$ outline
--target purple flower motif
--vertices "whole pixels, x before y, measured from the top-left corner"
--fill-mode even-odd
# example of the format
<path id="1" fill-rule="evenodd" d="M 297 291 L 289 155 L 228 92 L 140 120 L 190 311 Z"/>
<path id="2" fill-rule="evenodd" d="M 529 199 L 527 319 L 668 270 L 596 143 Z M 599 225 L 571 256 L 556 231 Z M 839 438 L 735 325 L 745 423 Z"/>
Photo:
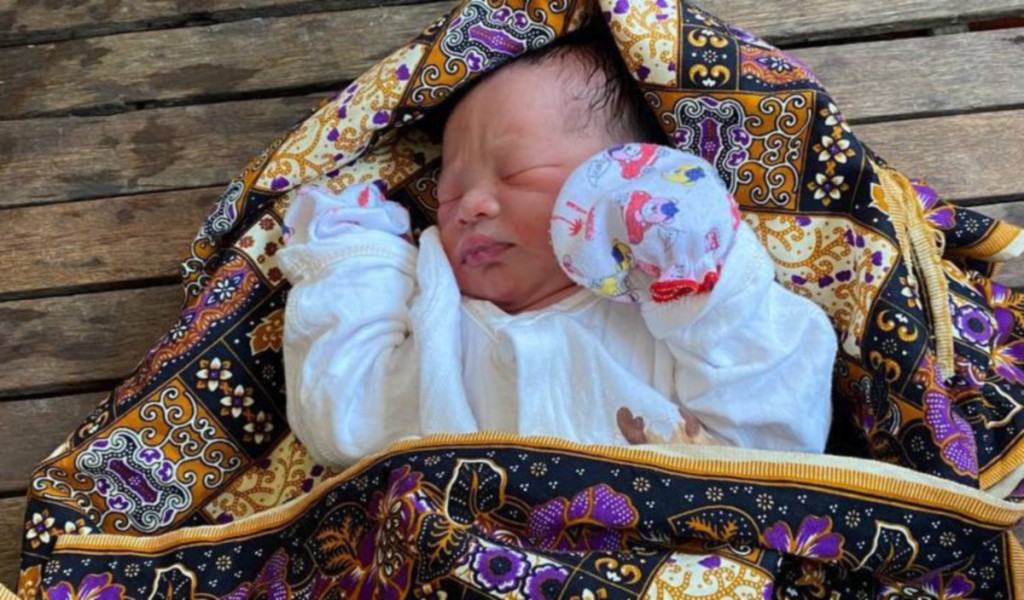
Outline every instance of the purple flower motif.
<path id="1" fill-rule="evenodd" d="M 876 266 L 881 266 L 883 263 L 883 256 L 881 251 L 876 251 L 872 253 L 871 260 L 872 264 Z M 863 247 L 863 236 L 858 236 L 858 247 Z"/>
<path id="2" fill-rule="evenodd" d="M 624 543 L 635 529 L 640 516 L 627 495 L 616 492 L 605 483 L 584 490 L 569 500 L 565 498 L 556 498 L 531 510 L 527 523 L 529 537 L 541 548 L 559 551 L 577 551 L 618 550 L 624 548 Z"/>
<path id="3" fill-rule="evenodd" d="M 337 140 L 340 136 L 339 130 L 336 128 L 332 128 L 328 133 L 327 140 L 333 142 Z"/>
<path id="4" fill-rule="evenodd" d="M 568 571 L 560 567 L 552 565 L 545 565 L 535 570 L 527 580 L 525 597 L 529 600 L 553 600 L 560 597 L 561 592 L 568 577 Z"/>
<path id="5" fill-rule="evenodd" d="M 852 272 L 849 270 L 844 270 L 839 272 L 835 274 L 836 279 L 841 282 L 845 282 L 849 281 L 852 277 Z"/>
<path id="6" fill-rule="evenodd" d="M 162 455 L 160 451 L 154 448 L 146 448 L 138 455 L 142 460 L 147 463 L 151 463 L 160 458 Z"/>
<path id="7" fill-rule="evenodd" d="M 939 572 L 933 572 L 926 575 L 915 584 L 924 592 L 939 600 L 957 600 L 968 597 L 975 588 L 975 584 L 962 574 L 958 573 L 944 576 Z"/>
<path id="8" fill-rule="evenodd" d="M 954 208 L 948 205 L 938 206 L 939 202 L 938 194 L 933 189 L 921 182 L 915 181 L 911 181 L 912 185 L 916 192 L 916 196 L 918 201 L 923 208 L 926 219 L 933 225 L 941 230 L 950 230 L 954 228 L 956 224 L 956 212 Z"/>
<path id="9" fill-rule="evenodd" d="M 833 284 L 834 280 L 832 276 L 828 275 L 824 275 L 818 280 L 818 284 L 819 288 L 825 288 Z"/>
<path id="10" fill-rule="evenodd" d="M 513 23 L 515 27 L 521 30 L 527 28 L 529 24 L 529 21 L 526 14 L 521 11 L 516 11 L 513 18 Z"/>
<path id="11" fill-rule="evenodd" d="M 271 185 L 271 190 L 275 191 L 283 189 L 289 186 L 290 184 L 289 180 L 281 176 L 277 176 L 272 180 Z"/>
<path id="12" fill-rule="evenodd" d="M 495 23 L 503 23 L 508 20 L 512 13 L 511 9 L 506 6 L 502 6 L 502 7 L 495 11 L 491 14 L 489 20 Z"/>
<path id="13" fill-rule="evenodd" d="M 109 507 L 115 510 L 122 511 L 128 509 L 128 502 L 121 496 L 115 496 L 108 503 Z"/>
<path id="14" fill-rule="evenodd" d="M 865 283 L 869 283 L 869 284 L 873 282 L 875 278 L 873 274 L 869 272 L 870 273 L 866 273 L 864 279 Z"/>
<path id="15" fill-rule="evenodd" d="M 669 6 L 666 0 L 656 0 L 656 6 L 660 8 L 665 9 L 669 8 Z"/>
<path id="16" fill-rule="evenodd" d="M 219 600 L 246 600 L 252 598 L 260 598 L 264 600 L 286 600 L 292 597 L 292 593 L 286 582 L 288 556 L 285 550 L 281 549 L 276 551 L 261 569 L 255 580 L 243 583 Z"/>
<path id="17" fill-rule="evenodd" d="M 330 178 L 334 178 L 338 176 L 340 172 L 340 169 L 335 169 L 325 173 L 326 177 Z"/>
<path id="18" fill-rule="evenodd" d="M 993 337 L 995 330 L 989 317 L 985 312 L 973 306 L 968 305 L 960 308 L 956 313 L 954 320 L 954 324 L 959 332 L 964 338 L 977 344 L 987 344 Z"/>
<path id="19" fill-rule="evenodd" d="M 516 590 L 522 583 L 529 571 L 529 564 L 525 555 L 503 547 L 491 547 L 489 548 L 480 548 L 471 559 L 472 575 L 475 583 L 486 592 L 504 594 Z"/>
<path id="20" fill-rule="evenodd" d="M 342 119 L 347 118 L 347 105 L 343 105 L 338 109 L 337 114 L 338 118 Z"/>
<path id="21" fill-rule="evenodd" d="M 810 225 L 813 221 L 808 217 L 800 215 L 796 217 L 795 221 L 798 226 L 802 227 L 806 227 Z"/>
<path id="22" fill-rule="evenodd" d="M 669 63 L 667 67 L 668 71 L 673 73 L 677 71 L 677 66 L 675 61 Z"/>
<path id="23" fill-rule="evenodd" d="M 217 523 L 222 524 L 231 522 L 234 520 L 234 516 L 230 513 L 224 512 L 217 516 L 215 520 Z"/>
<path id="24" fill-rule="evenodd" d="M 811 515 L 803 518 L 795 537 L 787 523 L 781 521 L 765 530 L 763 534 L 764 542 L 768 547 L 798 556 L 815 558 L 827 560 L 838 560 L 842 555 L 842 549 L 844 542 L 843 536 L 837 533 L 831 533 L 832 521 L 830 517 L 818 517 Z"/>
<path id="25" fill-rule="evenodd" d="M 471 49 L 466 53 L 466 63 L 471 72 L 477 72 L 481 70 L 483 65 L 484 59 L 479 53 Z"/>
<path id="26" fill-rule="evenodd" d="M 125 588 L 121 585 L 112 583 L 113 576 L 109 573 L 87 575 L 81 582 L 77 590 L 69 582 L 63 582 L 46 590 L 47 600 L 121 600 L 124 596 Z"/>
<path id="27" fill-rule="evenodd" d="M 954 409 L 951 398 L 942 390 L 930 389 L 924 394 L 924 419 L 941 452 L 942 459 L 958 473 L 966 475 L 976 476 L 978 472 L 977 446 L 972 428 Z"/>
<path id="28" fill-rule="evenodd" d="M 649 68 L 645 65 L 640 65 L 637 71 L 637 78 L 641 81 L 645 81 L 649 76 L 651 72 Z"/>
<path id="29" fill-rule="evenodd" d="M 718 569 L 721 565 L 721 557 L 717 556 L 709 556 L 700 560 L 698 563 L 702 566 L 709 569 Z"/>
<path id="30" fill-rule="evenodd" d="M 396 75 L 399 81 L 407 81 L 410 77 L 410 72 L 408 66 L 403 64 L 396 70 Z"/>
<path id="31" fill-rule="evenodd" d="M 801 286 L 806 284 L 807 280 L 803 277 L 799 275 L 793 275 L 792 277 L 791 275 L 791 280 L 794 284 L 799 285 Z"/>
<path id="32" fill-rule="evenodd" d="M 389 115 L 387 111 L 379 111 L 374 114 L 372 121 L 375 125 L 386 125 L 389 120 Z"/>
<path id="33" fill-rule="evenodd" d="M 614 14 L 626 14 L 629 10 L 630 5 L 628 0 L 617 0 L 613 10 Z"/>

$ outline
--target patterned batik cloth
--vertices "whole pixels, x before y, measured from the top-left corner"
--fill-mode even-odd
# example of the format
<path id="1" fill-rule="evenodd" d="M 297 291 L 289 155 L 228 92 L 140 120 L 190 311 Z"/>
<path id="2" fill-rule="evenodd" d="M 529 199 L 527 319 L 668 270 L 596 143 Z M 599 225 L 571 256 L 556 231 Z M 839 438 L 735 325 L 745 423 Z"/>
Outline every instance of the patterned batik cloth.
<path id="1" fill-rule="evenodd" d="M 671 302 L 693 294 L 710 292 L 718 280 L 740 222 L 739 209 L 711 165 L 699 157 L 670 148 L 647 144 L 628 144 L 607 149 L 585 161 L 569 176 L 557 199 L 552 222 L 552 246 L 566 273 L 578 284 L 614 300 L 630 302 Z"/>
<path id="2" fill-rule="evenodd" d="M 610 515 L 633 515 L 591 500 L 609 489 L 628 498 L 647 536 L 630 537 L 630 548 L 680 549 L 697 543 L 707 565 L 738 565 L 735 570 L 689 575 L 682 557 L 668 571 L 678 581 L 735 581 L 756 564 L 790 565 L 749 597 L 840 595 L 863 578 L 878 582 L 877 593 L 1010 599 L 1024 571 L 1019 545 L 1009 531 L 1021 512 L 966 488 L 981 488 L 1000 498 L 1024 499 L 1024 295 L 989 279 L 999 262 L 1019 257 L 1024 244 L 1020 229 L 947 202 L 923 181 L 906 179 L 863 145 L 828 92 L 800 60 L 682 0 L 604 0 L 556 2 L 463 0 L 414 39 L 395 50 L 268 147 L 232 181 L 197 233 L 182 267 L 184 300 L 177 320 L 124 380 L 33 474 L 24 521 L 21 586 L 25 597 L 41 597 L 40 584 L 61 599 L 81 592 L 140 597 L 141 580 L 188 595 L 198 580 L 216 597 L 227 593 L 228 580 L 242 582 L 232 598 L 299 585 L 309 576 L 372 590 L 381 572 L 409 584 L 377 597 L 397 597 L 414 588 L 423 596 L 473 565 L 503 589 L 478 546 L 463 546 L 472 519 L 488 542 L 519 539 L 504 536 L 505 522 L 468 517 L 459 507 L 503 507 L 512 523 L 529 519 L 529 506 L 544 506 L 573 527 L 561 539 L 580 540 L 624 530 Z M 779 282 L 822 307 L 832 319 L 841 343 L 834 373 L 835 439 L 848 452 L 871 460 L 763 455 L 763 472 L 750 472 L 748 455 L 722 454 L 714 479 L 700 469 L 681 479 L 650 463 L 593 467 L 582 448 L 542 457 L 499 438 L 471 452 L 445 447 L 378 465 L 333 483 L 290 432 L 285 417 L 280 335 L 288 286 L 277 263 L 283 214 L 298 188 L 314 184 L 335 192 L 370 181 L 411 210 L 414 231 L 434 220 L 440 148 L 420 125 L 484 74 L 577 29 L 589 19 L 602 22 L 672 144 L 711 163 L 774 261 Z M 539 557 L 511 571 L 514 581 L 532 581 L 535 599 L 557 573 L 599 572 L 608 585 L 576 588 L 579 597 L 610 597 L 670 562 L 633 553 L 626 555 L 582 555 L 547 570 Z M 456 472 L 491 461 L 516 480 L 516 488 L 485 487 L 466 497 Z M 443 491 L 456 498 L 445 505 L 452 526 L 434 529 L 426 511 Z M 842 464 L 855 464 L 850 476 L 822 493 L 821 482 Z M 292 501 L 324 504 L 308 518 L 277 508 Z M 452 541 L 444 552 L 413 550 L 418 540 Z M 145 538 L 181 530 L 159 550 Z M 922 487 L 904 485 L 928 474 L 942 480 Z M 187 541 L 202 546 L 197 556 L 174 548 Z M 243 540 L 268 540 L 260 554 Z M 71 551 L 100 531 L 88 550 Z M 419 517 L 388 521 L 388 511 Z M 530 493 L 527 504 L 500 502 Z"/>

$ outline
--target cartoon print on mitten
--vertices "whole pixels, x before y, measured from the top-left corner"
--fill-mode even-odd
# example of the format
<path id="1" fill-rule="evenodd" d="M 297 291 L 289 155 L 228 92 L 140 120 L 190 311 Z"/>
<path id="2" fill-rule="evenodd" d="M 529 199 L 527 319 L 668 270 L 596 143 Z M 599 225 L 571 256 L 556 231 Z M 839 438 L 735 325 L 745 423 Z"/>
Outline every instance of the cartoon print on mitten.
<path id="1" fill-rule="evenodd" d="M 624 302 L 671 302 L 690 295 L 713 291 L 740 221 L 738 207 L 712 166 L 698 157 L 669 148 L 643 144 L 632 144 L 609 149 L 589 159 L 570 175 L 561 192 L 552 217 L 552 244 L 566 272 L 574 281 L 600 295 Z"/>

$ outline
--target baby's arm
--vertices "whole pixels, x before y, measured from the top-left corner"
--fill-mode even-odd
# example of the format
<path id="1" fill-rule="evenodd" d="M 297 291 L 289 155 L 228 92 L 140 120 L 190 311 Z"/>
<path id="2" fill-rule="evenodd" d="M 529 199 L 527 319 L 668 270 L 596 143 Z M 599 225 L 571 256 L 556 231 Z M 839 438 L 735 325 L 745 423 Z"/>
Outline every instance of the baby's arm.
<path id="1" fill-rule="evenodd" d="M 819 308 L 774 283 L 774 267 L 751 229 L 740 221 L 738 208 L 712 166 L 698 157 L 667 148 L 645 145 L 615 147 L 589 160 L 571 175 L 557 201 L 552 226 L 552 242 L 561 264 L 576 282 L 614 300 L 637 302 L 651 335 L 665 342 L 676 360 L 675 391 L 682 408 L 722 441 L 746 447 L 815 452 L 822 452 L 831 420 L 830 385 L 836 342 L 830 323 Z"/>
<path id="2" fill-rule="evenodd" d="M 317 188 L 300 190 L 284 221 L 289 233 L 285 248 L 279 252 L 281 267 L 292 284 L 285 310 L 284 355 L 287 392 L 287 414 L 292 429 L 318 462 L 348 464 L 401 438 L 418 434 L 417 393 L 420 366 L 415 345 L 409 337 L 409 305 L 415 290 L 416 248 L 400 237 L 409 228 L 408 215 L 399 205 L 385 201 L 373 186 L 353 186 L 337 197 Z"/>
<path id="3" fill-rule="evenodd" d="M 833 363 L 837 348 L 835 335 L 825 314 L 810 301 L 790 293 L 774 282 L 773 266 L 753 232 L 744 224 L 736 233 L 736 239 L 722 269 L 720 279 L 711 292 L 664 303 L 644 302 L 640 308 L 650 333 L 666 343 L 675 360 L 675 386 L 678 401 L 713 434 L 741 447 L 817 453 L 823 452 L 832 418 L 830 392 Z"/>

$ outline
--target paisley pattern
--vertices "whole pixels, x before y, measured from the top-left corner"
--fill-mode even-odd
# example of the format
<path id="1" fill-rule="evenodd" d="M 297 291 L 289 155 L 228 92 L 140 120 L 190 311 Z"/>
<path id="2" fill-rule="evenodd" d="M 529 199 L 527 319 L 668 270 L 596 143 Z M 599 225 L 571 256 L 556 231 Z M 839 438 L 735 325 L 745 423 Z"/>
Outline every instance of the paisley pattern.
<path id="1" fill-rule="evenodd" d="M 22 597 L 420 597 L 611 598 L 1011 597 L 1024 596 L 1024 556 L 1008 532 L 1021 508 L 939 483 L 944 479 L 1022 500 L 1024 489 L 1024 295 L 988 279 L 998 262 L 1016 258 L 1024 248 L 1020 229 L 945 202 L 924 180 L 905 180 L 862 145 L 831 97 L 805 65 L 766 42 L 681 0 L 464 0 L 268 146 L 230 184 L 195 236 L 182 265 L 184 300 L 178 319 L 124 380 L 34 473 L 23 530 Z M 676 458 L 485 436 L 407 445 L 339 476 L 314 463 L 287 428 L 281 354 L 281 317 L 289 289 L 275 261 L 283 239 L 281 219 L 297 186 L 314 183 L 337 190 L 368 181 L 411 209 L 415 228 L 433 220 L 440 149 L 430 136 L 432 115 L 486 72 L 576 29 L 590 18 L 605 22 L 639 87 L 672 141 L 715 164 L 775 262 L 780 282 L 826 309 L 842 342 L 835 368 L 836 427 L 831 451 L 860 459 L 754 456 L 722 449 Z"/>

